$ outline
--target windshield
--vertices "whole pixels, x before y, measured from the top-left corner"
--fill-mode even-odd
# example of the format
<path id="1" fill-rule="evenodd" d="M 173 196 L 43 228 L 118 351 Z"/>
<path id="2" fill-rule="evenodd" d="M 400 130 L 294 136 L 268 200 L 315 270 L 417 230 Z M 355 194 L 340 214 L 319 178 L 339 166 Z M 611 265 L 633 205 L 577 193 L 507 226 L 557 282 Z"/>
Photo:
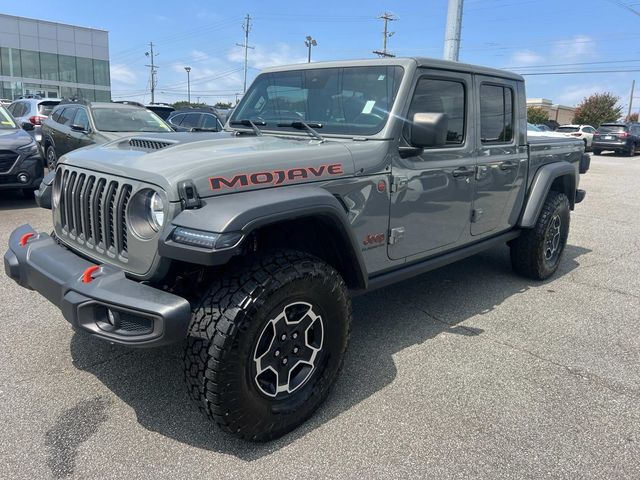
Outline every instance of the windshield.
<path id="1" fill-rule="evenodd" d="M 0 130 L 16 129 L 17 127 L 11 116 L 3 106 L 0 106 Z"/>
<path id="2" fill-rule="evenodd" d="M 267 123 L 260 127 L 264 130 L 283 130 L 292 131 L 292 127 L 279 127 L 278 123 L 288 123 L 302 120 L 308 123 L 321 124 L 322 134 L 361 135 L 371 135 L 380 131 L 384 126 L 394 102 L 402 78 L 403 68 L 398 66 L 372 66 L 362 67 L 327 68 L 267 73 L 258 76 L 232 115 L 231 121 L 249 120 Z"/>
<path id="3" fill-rule="evenodd" d="M 598 129 L 599 133 L 615 133 L 622 132 L 626 131 L 626 126 L 622 125 L 601 125 Z"/>
<path id="4" fill-rule="evenodd" d="M 556 129 L 557 132 L 564 133 L 578 132 L 579 131 L 579 127 L 561 126 Z"/>
<path id="5" fill-rule="evenodd" d="M 94 120 L 97 130 L 107 132 L 169 132 L 173 130 L 161 119 L 155 114 L 143 108 L 126 108 L 111 107 L 107 108 L 93 108 L 93 114 Z"/>

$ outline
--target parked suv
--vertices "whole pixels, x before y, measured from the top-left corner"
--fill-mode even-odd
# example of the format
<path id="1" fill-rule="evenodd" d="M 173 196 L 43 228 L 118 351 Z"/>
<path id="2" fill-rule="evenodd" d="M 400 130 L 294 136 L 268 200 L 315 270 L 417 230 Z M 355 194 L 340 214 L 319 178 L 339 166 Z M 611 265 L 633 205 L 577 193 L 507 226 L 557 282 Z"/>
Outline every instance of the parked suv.
<path id="1" fill-rule="evenodd" d="M 40 143 L 42 138 L 41 133 L 41 124 L 48 118 L 55 106 L 59 104 L 61 100 L 54 98 L 45 98 L 36 97 L 32 98 L 23 98 L 16 100 L 9 105 L 8 110 L 15 119 L 19 126 L 26 122 L 33 124 L 35 128 L 30 132 L 37 142 Z"/>
<path id="2" fill-rule="evenodd" d="M 167 120 L 176 131 L 202 131 L 217 132 L 222 130 L 223 125 L 219 118 L 216 114 L 213 109 L 184 109 L 178 110 L 171 113 Z"/>
<path id="3" fill-rule="evenodd" d="M 593 136 L 596 132 L 595 128 L 589 125 L 562 125 L 556 129 L 556 133 L 557 132 L 570 136 L 582 139 L 585 145 L 585 151 L 592 147 Z"/>
<path id="4" fill-rule="evenodd" d="M 599 127 L 594 135 L 592 146 L 594 154 L 599 155 L 605 150 L 612 150 L 619 154 L 633 156 L 640 147 L 640 124 L 636 123 L 604 123 Z"/>
<path id="5" fill-rule="evenodd" d="M 47 166 L 51 169 L 55 168 L 58 158 L 68 152 L 88 145 L 105 143 L 115 139 L 143 132 L 172 132 L 171 128 L 158 116 L 145 108 L 129 104 L 106 102 L 88 102 L 72 100 L 68 100 L 60 103 L 53 111 L 51 117 L 44 122 L 42 134 Z"/>
<path id="6" fill-rule="evenodd" d="M 23 128 L 13 119 L 4 106 L 0 105 L 0 189 L 20 189 L 29 194 L 38 187 L 43 177 L 44 171 L 39 149 L 35 141 L 25 130 L 33 130 L 33 124 L 26 122 Z"/>

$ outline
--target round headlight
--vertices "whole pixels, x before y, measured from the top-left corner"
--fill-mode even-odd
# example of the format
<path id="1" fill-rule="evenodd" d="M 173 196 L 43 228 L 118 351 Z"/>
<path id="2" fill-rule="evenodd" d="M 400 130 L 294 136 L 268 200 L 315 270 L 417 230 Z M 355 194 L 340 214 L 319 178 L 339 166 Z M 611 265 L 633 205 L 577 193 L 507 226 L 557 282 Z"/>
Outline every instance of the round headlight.
<path id="1" fill-rule="evenodd" d="M 158 193 L 154 192 L 149 198 L 149 212 L 150 222 L 154 230 L 158 231 L 163 225 L 164 221 L 164 205 L 162 199 Z"/>
<path id="2" fill-rule="evenodd" d="M 145 240 L 153 238 L 160 230 L 163 226 L 165 219 L 165 206 L 162 197 L 159 193 L 149 189 L 143 189 L 131 197 L 128 208 L 128 222 L 130 227 L 137 236 Z"/>

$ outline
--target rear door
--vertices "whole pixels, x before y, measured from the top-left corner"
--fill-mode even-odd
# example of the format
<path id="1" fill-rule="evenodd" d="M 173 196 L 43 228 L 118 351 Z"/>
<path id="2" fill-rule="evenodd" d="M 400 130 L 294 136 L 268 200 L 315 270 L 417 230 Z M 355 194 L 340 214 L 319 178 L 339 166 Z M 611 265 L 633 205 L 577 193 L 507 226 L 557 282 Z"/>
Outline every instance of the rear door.
<path id="1" fill-rule="evenodd" d="M 471 235 L 475 236 L 492 233 L 497 233 L 512 227 L 516 220 L 513 214 L 518 198 L 518 193 L 525 179 L 528 160 L 528 151 L 526 145 L 519 145 L 519 123 L 517 119 L 526 112 L 519 113 L 518 90 L 517 82 L 511 80 L 477 75 L 475 79 L 478 96 L 476 103 L 480 124 L 477 141 L 478 146 L 477 167 L 472 216 Z"/>
<path id="2" fill-rule="evenodd" d="M 78 108 L 74 106 L 70 106 L 64 108 L 58 120 L 54 135 L 55 148 L 57 156 L 59 157 L 72 150 L 71 130 L 70 126 L 76 114 Z"/>
<path id="3" fill-rule="evenodd" d="M 474 108 L 472 76 L 468 74 L 425 69 L 419 71 L 407 118 L 411 119 L 414 113 L 445 113 L 448 117 L 447 144 L 443 147 L 425 149 L 421 155 L 405 158 L 395 157 L 392 169 L 394 186 L 390 211 L 390 234 L 388 254 L 391 259 L 399 259 L 415 255 L 428 256 L 453 247 L 456 243 L 468 240 L 475 168 L 474 142 L 475 138 L 475 125 L 472 120 Z M 409 123 L 408 122 L 399 145 L 408 146 Z"/>

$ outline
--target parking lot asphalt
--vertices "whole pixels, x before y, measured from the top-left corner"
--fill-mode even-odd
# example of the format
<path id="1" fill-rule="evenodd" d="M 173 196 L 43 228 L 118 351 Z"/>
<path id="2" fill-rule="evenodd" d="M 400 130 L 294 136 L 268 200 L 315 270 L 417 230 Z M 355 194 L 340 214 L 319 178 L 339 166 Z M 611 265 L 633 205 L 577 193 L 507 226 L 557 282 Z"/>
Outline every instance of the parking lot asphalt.
<path id="1" fill-rule="evenodd" d="M 640 159 L 605 155 L 592 157 L 591 171 L 580 180 L 588 195 L 572 214 L 569 241 L 560 270 L 551 280 L 539 283 L 520 278 L 511 271 L 507 247 L 497 249 L 356 299 L 352 339 L 342 374 L 329 399 L 310 421 L 280 440 L 262 445 L 239 441 L 214 427 L 189 403 L 183 386 L 179 346 L 149 351 L 122 349 L 73 332 L 56 308 L 34 292 L 28 292 L 0 274 L 0 479 L 89 478 L 361 478 L 640 478 L 640 211 L 637 206 Z M 10 230 L 26 221 L 45 232 L 51 230 L 50 214 L 17 193 L 0 193 L 0 246 L 5 250 Z"/>

